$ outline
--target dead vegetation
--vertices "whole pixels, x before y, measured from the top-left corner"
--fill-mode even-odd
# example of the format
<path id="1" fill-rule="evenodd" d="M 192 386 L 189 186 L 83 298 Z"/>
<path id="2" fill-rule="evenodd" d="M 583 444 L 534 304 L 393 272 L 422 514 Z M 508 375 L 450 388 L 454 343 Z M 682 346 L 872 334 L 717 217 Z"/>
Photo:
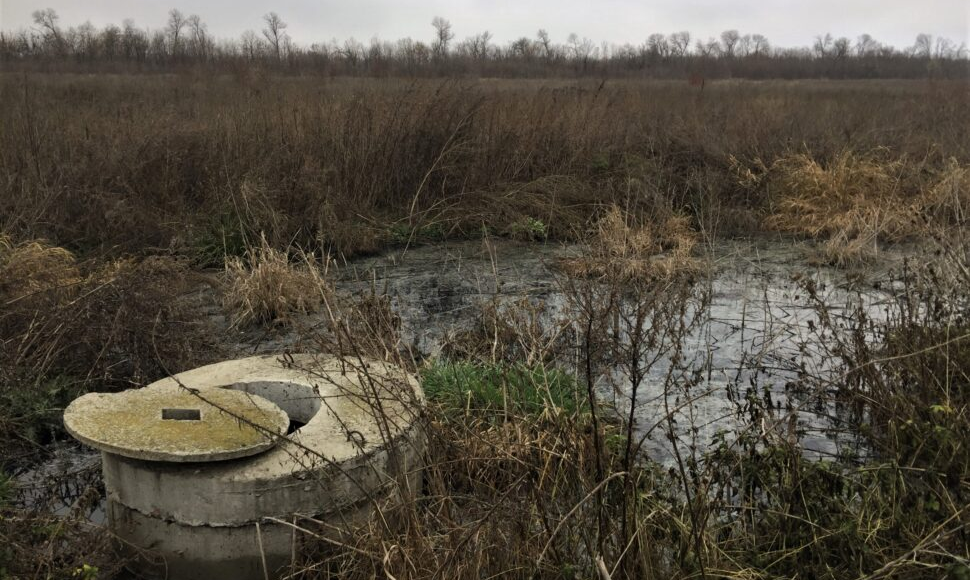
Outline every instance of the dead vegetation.
<path id="1" fill-rule="evenodd" d="M 807 235 L 822 242 L 819 249 L 828 262 L 838 265 L 862 262 L 872 259 L 878 252 L 880 244 L 928 238 L 932 228 L 965 223 L 969 192 L 968 167 L 951 157 L 934 164 L 928 157 L 918 160 L 893 155 L 886 147 L 860 153 L 847 149 L 840 150 L 830 159 L 824 162 L 807 153 L 794 153 L 783 156 L 768 164 L 757 158 L 749 167 L 732 158 L 739 183 L 744 187 L 762 189 L 770 200 L 765 223 L 768 228 Z"/>
<path id="2" fill-rule="evenodd" d="M 140 259 L 121 258 L 107 261 L 79 260 L 70 252 L 41 240 L 15 242 L 5 237 L 0 244 L 0 397 L 5 409 L 0 424 L 5 438 L 19 431 L 28 443 L 37 437 L 44 441 L 51 436 L 48 425 L 57 433 L 60 422 L 58 410 L 76 394 L 91 388 L 112 389 L 159 376 L 169 369 L 181 368 L 219 355 L 202 330 L 196 304 L 186 294 L 190 288 L 191 275 L 185 262 L 159 256 Z"/>
<path id="3" fill-rule="evenodd" d="M 213 266 L 224 272 L 223 303 L 235 326 L 287 324 L 316 309 L 326 314 L 327 329 L 302 338 L 317 351 L 384 357 L 419 372 L 422 364 L 401 340 L 400 319 L 379 289 L 345 303 L 333 297 L 327 251 L 344 256 L 417 241 L 493 233 L 529 240 L 583 240 L 584 254 L 563 264 L 566 313 L 554 322 L 542 303 L 485 304 L 478 327 L 452 341 L 445 353 L 462 368 L 539 369 L 535 376 L 569 375 L 581 403 L 568 412 L 551 403 L 536 414 L 496 403 L 490 417 L 436 401 L 423 418 L 431 440 L 425 493 L 369 523 L 341 554 L 307 539 L 292 572 L 301 578 L 586 578 L 966 578 L 967 551 L 966 261 L 970 150 L 964 88 L 942 85 L 710 84 L 701 96 L 678 83 L 376 82 L 348 79 L 329 83 L 265 76 L 254 79 L 15 77 L 0 78 L 0 194 L 0 420 L 5 451 L 57 437 L 58 409 L 78 392 L 135 385 L 220 356 L 189 293 L 194 267 Z M 819 306 L 818 339 L 849 380 L 801 375 L 813 392 L 859 410 L 857 429 L 878 456 L 808 462 L 789 416 L 752 388 L 736 385 L 735 413 L 746 421 L 733 440 L 698 441 L 683 413 L 701 394 L 703 370 L 672 365 L 663 375 L 665 412 L 645 435 L 634 431 L 634 411 L 659 356 L 682 361 L 693 322 L 705 305 L 692 275 L 704 271 L 697 246 L 712 231 L 749 234 L 754 226 L 817 238 L 832 263 L 863 261 L 883 243 L 916 237 L 936 239 L 946 260 L 906 280 L 908 305 L 874 342 L 863 320 L 850 328 Z M 66 575 L 90 553 L 110 563 L 105 541 L 76 520 L 60 526 L 51 515 L 4 508 L 0 562 L 16 573 Z M 641 455 L 647 436 L 669 442 L 678 454 L 674 467 L 662 469 Z M 503 384 L 463 382 L 465 392 L 501 402 Z M 598 387 L 613 401 L 613 415 L 600 415 Z"/>
<path id="4" fill-rule="evenodd" d="M 260 246 L 249 249 L 244 257 L 227 257 L 225 268 L 225 287 L 223 293 L 223 306 L 229 313 L 233 326 L 238 327 L 256 324 L 283 323 L 294 314 L 306 314 L 315 310 L 332 290 L 327 279 L 328 256 L 321 261 L 311 254 L 296 249 L 294 261 L 284 252 L 271 248 L 264 237 Z"/>
<path id="5" fill-rule="evenodd" d="M 864 238 L 872 228 L 895 229 L 890 217 L 869 207 L 877 194 L 911 195 L 914 191 L 892 191 L 892 178 L 914 174 L 931 191 L 930 175 L 968 164 L 970 149 L 960 128 L 970 123 L 961 84 L 711 83 L 701 94 L 686 84 L 655 82 L 393 80 L 345 79 L 328 83 L 273 76 L 246 85 L 230 76 L 201 80 L 192 76 L 84 77 L 65 75 L 0 75 L 0 174 L 0 229 L 21 239 L 43 238 L 72 251 L 145 254 L 169 251 L 220 268 L 225 255 L 240 256 L 264 234 L 272 247 L 284 251 L 292 245 L 345 257 L 409 240 L 480 235 L 481 231 L 532 239 L 571 239 L 592 227 L 602 207 L 616 204 L 635 215 L 650 208 L 634 198 L 659 199 L 695 225 L 717 215 L 718 232 L 751 234 L 752 215 L 772 215 L 790 183 L 799 198 L 823 193 L 834 207 L 855 212 L 850 239 Z M 732 155 L 757 174 L 756 159 L 775 169 L 759 187 L 739 186 L 729 160 Z M 857 204 L 846 198 L 871 185 L 878 187 Z M 823 215 L 798 230 L 822 228 Z M 802 210 L 796 204 L 781 209 L 783 216 Z"/>
<path id="6" fill-rule="evenodd" d="M 605 211 L 603 215 L 595 224 L 587 239 L 591 249 L 581 257 L 564 259 L 561 265 L 564 270 L 571 275 L 580 277 L 617 278 L 629 281 L 656 278 L 666 279 L 696 272 L 700 266 L 700 262 L 693 254 L 698 237 L 697 233 L 691 229 L 688 217 L 671 215 L 655 220 L 632 215 L 616 206 L 612 206 Z"/>

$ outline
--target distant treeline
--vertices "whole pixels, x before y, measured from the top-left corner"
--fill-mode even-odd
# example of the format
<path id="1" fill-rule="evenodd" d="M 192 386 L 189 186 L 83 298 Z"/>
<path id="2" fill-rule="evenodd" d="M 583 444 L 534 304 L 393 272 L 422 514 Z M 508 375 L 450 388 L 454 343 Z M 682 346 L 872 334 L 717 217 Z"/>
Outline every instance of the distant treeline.
<path id="1" fill-rule="evenodd" d="M 697 83 L 714 78 L 786 79 L 807 78 L 970 78 L 967 44 L 919 33 L 913 45 L 899 50 L 864 34 L 853 40 L 828 34 L 817 36 L 812 47 L 786 48 L 773 46 L 765 35 L 726 30 L 718 38 L 696 39 L 688 31 L 649 34 L 641 45 L 599 43 L 570 33 L 565 43 L 554 42 L 548 32 L 540 29 L 534 38 L 523 37 L 503 45 L 495 44 L 487 31 L 457 41 L 451 23 L 440 17 L 432 19 L 433 36 L 429 43 L 409 38 L 392 41 L 372 39 L 367 45 L 354 39 L 297 45 L 286 32 L 287 24 L 277 13 L 265 14 L 261 31 L 248 30 L 236 39 L 215 39 L 199 17 L 172 10 L 163 29 L 139 29 L 131 19 L 99 29 L 90 23 L 63 28 L 54 9 L 35 11 L 33 28 L 0 32 L 0 63 L 7 70 L 38 70 L 94 72 L 141 72 L 185 70 L 201 66 L 234 71 L 262 70 L 295 74 L 373 76 L 588 77 L 643 77 L 692 80 Z"/>

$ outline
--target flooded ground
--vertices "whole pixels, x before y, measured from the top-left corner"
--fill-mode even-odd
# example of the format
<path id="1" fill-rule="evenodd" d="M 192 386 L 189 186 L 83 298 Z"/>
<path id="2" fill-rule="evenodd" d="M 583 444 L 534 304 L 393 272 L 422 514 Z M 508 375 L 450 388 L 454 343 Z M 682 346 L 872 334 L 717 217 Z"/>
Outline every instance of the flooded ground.
<path id="1" fill-rule="evenodd" d="M 710 295 L 697 324 L 687 338 L 686 358 L 672 371 L 668 360 L 657 361 L 641 387 L 635 416 L 647 455 L 664 464 L 672 460 L 672 445 L 662 433 L 663 419 L 673 407 L 680 444 L 705 448 L 722 432 L 730 433 L 747 421 L 743 415 L 744 393 L 750 388 L 760 397 L 768 396 L 778 412 L 778 420 L 787 422 L 808 453 L 820 459 L 850 450 L 858 455 L 854 439 L 837 428 L 839 408 L 810 406 L 789 388 L 796 382 L 801 368 L 816 374 L 825 372 L 830 363 L 813 348 L 815 311 L 809 306 L 802 282 L 813 279 L 833 316 L 848 315 L 858 303 L 876 320 L 885 316 L 888 296 L 878 288 L 886 286 L 889 271 L 902 261 L 902 253 L 886 254 L 864 274 L 810 264 L 802 243 L 764 239 L 755 241 L 723 241 L 709 247 L 708 272 L 698 280 L 701 292 Z M 337 265 L 335 284 L 338 294 L 355 298 L 372 292 L 387 295 L 400 321 L 401 342 L 421 358 L 438 357 L 449 340 L 475 325 L 485 304 L 510 304 L 524 299 L 544 306 L 544 317 L 565 316 L 566 301 L 561 290 L 560 259 L 578 253 L 577 247 L 548 244 L 469 241 L 411 248 Z M 18 478 L 32 504 L 58 502 L 41 490 L 53 481 L 74 479 L 74 487 L 60 490 L 63 501 L 50 507 L 60 513 L 72 509 L 86 488 L 95 484 L 88 475 L 99 473 L 99 455 L 65 444 L 55 448 L 51 460 Z M 298 333 L 260 333 L 234 335 L 233 356 L 301 348 Z M 626 415 L 629 383 L 618 368 L 599 377 L 602 399 Z M 301 320 L 302 331 L 324 323 L 321 314 Z M 216 306 L 211 313 L 216 326 L 226 326 Z M 695 376 L 690 392 L 678 389 L 688 376 Z M 96 520 L 104 517 L 96 507 L 88 514 Z M 670 372 L 674 381 L 664 381 Z"/>
<path id="2" fill-rule="evenodd" d="M 105 522 L 101 476 L 101 453 L 72 442 L 63 441 L 50 444 L 45 448 L 43 461 L 19 474 L 14 475 L 21 503 L 41 512 L 61 516 L 73 515 L 83 517 L 95 523 Z"/>
<path id="3" fill-rule="evenodd" d="M 810 264 L 807 246 L 799 242 L 762 239 L 755 241 L 722 241 L 709 247 L 708 272 L 697 282 L 711 299 L 687 339 L 687 359 L 675 373 L 684 377 L 696 371 L 705 377 L 687 393 L 663 387 L 670 368 L 669 361 L 657 361 L 642 385 L 635 414 L 642 435 L 650 435 L 643 445 L 651 457 L 663 463 L 671 459 L 670 443 L 659 433 L 648 432 L 671 408 L 684 405 L 676 415 L 684 444 L 708 445 L 719 431 L 732 432 L 743 420 L 736 402 L 750 386 L 762 397 L 766 389 L 781 418 L 789 411 L 795 418 L 794 428 L 808 453 L 821 458 L 846 451 L 843 447 L 856 442 L 837 429 L 838 408 L 811 408 L 791 394 L 789 389 L 802 369 L 815 374 L 824 373 L 830 363 L 811 345 L 818 340 L 813 322 L 818 317 L 803 289 L 804 281 L 813 279 L 832 316 L 849 316 L 860 303 L 873 320 L 885 318 L 888 296 L 878 288 L 886 287 L 891 269 L 901 264 L 902 252 L 885 253 L 863 272 Z M 343 265 L 339 270 L 338 289 L 356 295 L 372 291 L 386 293 L 401 320 L 403 341 L 424 357 L 436 357 L 449 339 L 474 325 L 483 303 L 511 303 L 524 298 L 543 303 L 548 317 L 557 317 L 564 306 L 558 261 L 579 251 L 575 246 L 466 242 L 413 248 Z M 624 414 L 629 382 L 617 369 L 612 376 L 601 377 L 600 392 Z"/>

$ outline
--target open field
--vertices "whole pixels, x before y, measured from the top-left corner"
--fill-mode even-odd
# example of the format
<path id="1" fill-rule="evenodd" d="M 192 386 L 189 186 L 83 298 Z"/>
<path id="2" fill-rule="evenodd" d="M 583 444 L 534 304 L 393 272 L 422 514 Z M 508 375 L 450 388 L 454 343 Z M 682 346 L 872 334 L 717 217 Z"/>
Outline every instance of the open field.
<path id="1" fill-rule="evenodd" d="M 484 226 L 501 235 L 526 235 L 530 219 L 542 221 L 546 235 L 565 240 L 585 231 L 600 209 L 614 203 L 638 212 L 663 208 L 688 214 L 698 227 L 716 224 L 721 232 L 746 234 L 771 227 L 765 220 L 784 202 L 785 190 L 748 174 L 776 167 L 771 177 L 798 179 L 798 167 L 859 159 L 886 169 L 888 184 L 908 204 L 955 164 L 965 168 L 970 156 L 966 83 L 917 82 L 723 82 L 700 88 L 672 82 L 595 82 L 336 80 L 171 76 L 5 76 L 0 87 L 4 107 L 0 115 L 0 206 L 4 231 L 24 239 L 40 237 L 85 253 L 137 254 L 170 252 L 217 264 L 224 251 L 237 255 L 263 232 L 274 247 L 325 248 L 348 257 L 415 237 L 476 236 Z"/>
<path id="2" fill-rule="evenodd" d="M 717 81 L 699 87 L 676 81 L 430 80 L 278 77 L 246 70 L 234 75 L 0 75 L 0 495 L 0 578 L 124 577 L 114 544 L 93 524 L 103 502 L 97 459 L 66 443 L 59 413 L 79 393 L 130 388 L 214 360 L 286 350 L 384 357 L 420 375 L 430 399 L 421 421 L 430 439 L 424 492 L 359 530 L 340 551 L 305 537 L 288 572 L 299 578 L 855 578 L 970 579 L 970 132 L 970 84 L 954 81 Z M 67 473 L 51 468 L 51 449 L 73 458 Z"/>

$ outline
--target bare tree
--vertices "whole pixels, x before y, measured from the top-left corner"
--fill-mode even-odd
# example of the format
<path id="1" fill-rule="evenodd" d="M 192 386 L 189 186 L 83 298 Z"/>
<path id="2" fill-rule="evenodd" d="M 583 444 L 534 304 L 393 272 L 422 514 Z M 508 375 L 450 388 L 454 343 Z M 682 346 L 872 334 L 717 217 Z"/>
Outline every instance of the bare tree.
<path id="1" fill-rule="evenodd" d="M 713 38 L 710 38 L 706 41 L 697 40 L 696 47 L 698 54 L 705 57 L 710 57 L 717 56 L 720 47 L 717 41 Z"/>
<path id="2" fill-rule="evenodd" d="M 58 25 L 59 17 L 55 10 L 51 8 L 45 9 L 32 12 L 32 17 L 35 24 L 41 28 L 49 42 L 57 53 L 63 52 L 64 44 L 64 40 Z"/>
<path id="3" fill-rule="evenodd" d="M 900 50 L 880 43 L 865 33 L 852 40 L 827 34 L 817 36 L 811 46 L 796 48 L 772 47 L 765 36 L 729 30 L 712 39 L 692 39 L 689 31 L 650 35 L 637 46 L 599 44 L 571 33 L 566 43 L 555 43 L 545 29 L 538 30 L 535 37 L 521 37 L 499 47 L 487 31 L 455 43 L 451 23 L 440 17 L 434 18 L 435 42 L 423 43 L 407 39 L 390 44 L 373 39 L 368 47 L 356 41 L 333 41 L 296 48 L 287 32 L 287 25 L 275 12 L 264 15 L 262 31 L 255 29 L 234 41 L 216 42 L 198 15 L 185 16 L 178 10 L 170 10 L 163 26 L 139 30 L 132 21 L 97 28 L 90 23 L 67 27 L 52 8 L 33 12 L 33 26 L 15 33 L 0 31 L 0 60 L 72 56 L 88 62 L 124 60 L 177 66 L 187 59 L 229 65 L 233 60 L 264 59 L 325 70 L 335 66 L 378 74 L 414 74 L 424 67 L 427 72 L 449 73 L 451 64 L 470 65 L 468 72 L 529 75 L 540 71 L 534 66 L 522 66 L 522 62 L 541 62 L 550 74 L 561 74 L 573 66 L 578 74 L 600 73 L 621 75 L 645 69 L 651 62 L 665 62 L 646 74 L 670 78 L 693 73 L 717 76 L 758 76 L 814 77 L 819 75 L 862 78 L 890 76 L 914 77 L 923 75 L 966 76 L 967 46 L 946 38 L 920 34 L 914 44 Z M 719 64 L 706 61 L 720 56 L 726 57 Z M 923 64 L 908 62 L 906 57 L 924 60 Z"/>
<path id="4" fill-rule="evenodd" d="M 830 33 L 826 33 L 824 36 L 820 35 L 816 37 L 813 46 L 813 50 L 817 58 L 823 58 L 831 52 L 833 41 L 833 39 Z"/>
<path id="5" fill-rule="evenodd" d="M 345 41 L 342 48 L 339 52 L 343 56 L 347 63 L 352 69 L 356 69 L 364 58 L 365 48 L 363 44 L 352 37 Z"/>
<path id="6" fill-rule="evenodd" d="M 911 49 L 913 55 L 917 57 L 928 58 L 932 55 L 932 45 L 933 39 L 932 35 L 922 33 L 917 36 L 915 44 Z"/>
<path id="7" fill-rule="evenodd" d="M 477 60 L 483 60 L 487 58 L 490 43 L 492 36 L 490 32 L 486 31 L 470 37 L 466 42 L 471 57 Z"/>
<path id="8" fill-rule="evenodd" d="M 589 61 L 595 48 L 593 42 L 587 38 L 580 39 L 576 33 L 571 33 L 567 39 L 567 44 L 572 57 L 577 61 L 581 63 L 584 71 L 587 69 Z"/>
<path id="9" fill-rule="evenodd" d="M 369 45 L 366 50 L 364 60 L 366 68 L 371 71 L 383 71 L 387 60 L 391 53 L 391 47 L 375 36 L 371 38 Z"/>
<path id="10" fill-rule="evenodd" d="M 649 35 L 647 43 L 648 52 L 655 58 L 659 57 L 664 59 L 668 57 L 670 53 L 670 46 L 667 37 L 663 34 L 656 33 Z"/>
<path id="11" fill-rule="evenodd" d="M 97 31 L 90 21 L 89 20 L 77 27 L 77 29 L 72 31 L 75 37 L 74 47 L 76 56 L 77 55 L 84 59 L 94 59 L 97 55 L 99 41 Z"/>
<path id="12" fill-rule="evenodd" d="M 857 39 L 855 48 L 857 56 L 864 57 L 874 54 L 879 49 L 879 44 L 870 34 L 862 34 Z"/>
<path id="13" fill-rule="evenodd" d="M 146 49 L 146 57 L 150 57 L 160 63 L 165 61 L 171 54 L 168 46 L 169 42 L 165 31 L 161 30 L 155 30 L 152 34 Z"/>
<path id="14" fill-rule="evenodd" d="M 179 55 L 181 51 L 181 34 L 187 23 L 185 16 L 177 9 L 172 9 L 169 13 L 169 18 L 167 24 L 166 30 L 170 40 L 171 50 L 171 54 L 175 56 Z"/>
<path id="15" fill-rule="evenodd" d="M 957 45 L 953 41 L 948 38 L 940 37 L 936 37 L 934 52 L 933 57 L 939 59 L 954 58 L 958 51 Z"/>
<path id="16" fill-rule="evenodd" d="M 208 59 L 209 53 L 209 46 L 211 42 L 208 37 L 207 26 L 203 23 L 198 15 L 191 15 L 188 19 L 188 25 L 192 36 L 191 40 L 192 44 L 192 51 L 195 56 L 204 60 Z"/>
<path id="17" fill-rule="evenodd" d="M 109 60 L 114 60 L 121 52 L 121 29 L 117 26 L 113 24 L 108 24 L 101 33 L 101 43 L 104 56 Z"/>
<path id="18" fill-rule="evenodd" d="M 135 27 L 134 21 L 130 19 L 123 20 L 122 45 L 122 51 L 126 58 L 143 61 L 147 54 L 149 41 L 145 33 Z"/>
<path id="19" fill-rule="evenodd" d="M 539 29 L 537 33 L 537 41 L 542 51 L 543 58 L 547 59 L 551 59 L 553 51 L 553 45 L 549 33 L 544 29 Z"/>
<path id="20" fill-rule="evenodd" d="M 441 57 L 447 55 L 449 44 L 454 37 L 451 23 L 447 20 L 439 16 L 435 16 L 432 21 L 432 25 L 435 30 L 435 39 L 433 45 L 433 51 L 436 56 Z"/>
<path id="21" fill-rule="evenodd" d="M 254 60 L 262 54 L 262 41 L 253 30 L 246 30 L 241 37 L 241 47 L 244 56 L 251 60 Z"/>
<path id="22" fill-rule="evenodd" d="M 262 31 L 263 35 L 269 43 L 272 50 L 275 54 L 278 61 L 283 59 L 283 48 L 287 45 L 286 41 L 287 37 L 285 30 L 288 26 L 277 13 L 271 12 L 263 16 L 266 26 Z"/>
<path id="23" fill-rule="evenodd" d="M 734 57 L 735 55 L 737 46 L 740 40 L 740 33 L 736 30 L 725 30 L 721 35 L 722 54 L 728 57 Z"/>
<path id="24" fill-rule="evenodd" d="M 536 55 L 535 46 L 532 41 L 532 40 L 526 37 L 520 37 L 519 39 L 513 40 L 509 46 L 509 54 L 514 57 L 526 60 L 530 60 Z"/>
<path id="25" fill-rule="evenodd" d="M 668 38 L 672 54 L 676 56 L 683 57 L 688 53 L 690 45 L 691 35 L 689 31 L 683 31 L 670 34 Z"/>
<path id="26" fill-rule="evenodd" d="M 752 54 L 759 56 L 770 54 L 769 53 L 771 49 L 769 41 L 764 35 L 758 34 L 754 34 L 751 36 L 752 44 Z"/>
<path id="27" fill-rule="evenodd" d="M 54 9 L 50 8 L 41 10 L 37 10 L 32 13 L 33 22 L 51 35 L 58 35 L 60 34 L 58 26 L 59 16 Z"/>
<path id="28" fill-rule="evenodd" d="M 845 37 L 840 37 L 832 42 L 832 56 L 837 59 L 845 59 L 849 54 L 851 46 L 851 41 Z"/>
<path id="29" fill-rule="evenodd" d="M 738 44 L 737 51 L 738 56 L 745 57 L 752 53 L 753 47 L 753 42 L 751 34 L 746 34 L 740 37 Z"/>

